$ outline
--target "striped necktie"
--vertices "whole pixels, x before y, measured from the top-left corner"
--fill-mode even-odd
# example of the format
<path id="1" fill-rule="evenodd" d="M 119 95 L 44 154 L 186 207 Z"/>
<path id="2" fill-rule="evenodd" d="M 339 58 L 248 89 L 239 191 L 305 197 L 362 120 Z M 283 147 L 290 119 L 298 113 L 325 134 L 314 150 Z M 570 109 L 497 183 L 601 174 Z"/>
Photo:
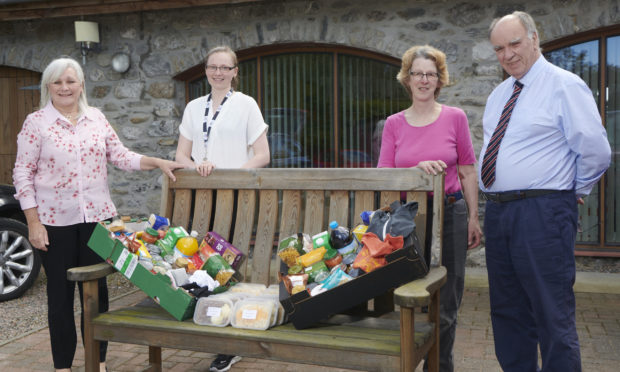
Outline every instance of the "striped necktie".
<path id="1" fill-rule="evenodd" d="M 499 148 L 502 139 L 506 131 L 514 106 L 523 86 L 522 82 L 515 81 L 513 93 L 503 109 L 499 122 L 490 140 L 484 155 L 481 173 L 481 178 L 485 187 L 488 188 L 494 183 L 495 179 L 496 161 Z"/>

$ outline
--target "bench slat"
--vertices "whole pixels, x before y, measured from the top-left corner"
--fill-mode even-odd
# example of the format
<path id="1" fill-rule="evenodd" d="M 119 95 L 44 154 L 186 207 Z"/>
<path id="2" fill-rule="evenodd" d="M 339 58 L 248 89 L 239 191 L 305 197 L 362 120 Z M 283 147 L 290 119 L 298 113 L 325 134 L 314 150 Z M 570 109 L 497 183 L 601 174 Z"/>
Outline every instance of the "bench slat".
<path id="1" fill-rule="evenodd" d="M 385 191 L 380 193 L 380 203 L 379 208 L 382 208 L 390 205 L 395 201 L 400 201 L 401 196 L 400 192 L 389 191 Z"/>
<path id="2" fill-rule="evenodd" d="M 256 207 L 256 190 L 239 190 L 237 201 L 237 215 L 235 221 L 235 229 L 232 244 L 243 252 L 246 258 L 238 269 L 242 274 L 246 275 L 248 256 L 250 248 L 250 241 L 252 237 L 254 220 Z"/>
<path id="3" fill-rule="evenodd" d="M 226 189 L 224 190 L 218 190 L 216 196 L 216 209 L 213 230 L 230 242 L 230 233 L 233 215 L 234 199 L 234 190 Z"/>
<path id="4" fill-rule="evenodd" d="M 354 213 L 352 222 L 349 227 L 352 229 L 356 226 L 362 223 L 362 219 L 360 215 L 363 211 L 372 211 L 376 210 L 375 201 L 375 193 L 372 191 L 357 191 L 354 195 Z"/>
<path id="5" fill-rule="evenodd" d="M 420 243 L 424 246 L 425 242 L 426 234 L 428 198 L 426 192 L 407 192 L 407 201 L 416 201 L 418 204 L 418 213 L 414 219 L 416 226 L 416 232 L 418 236 Z"/>
<path id="6" fill-rule="evenodd" d="M 304 232 L 312 236 L 322 231 L 325 225 L 323 224 L 324 198 L 324 191 L 306 191 L 306 200 L 304 218 Z"/>
<path id="7" fill-rule="evenodd" d="M 301 209 L 302 207 L 301 192 L 298 190 L 284 190 L 282 194 L 282 210 L 280 222 L 280 231 L 279 238 L 280 240 L 287 237 L 300 232 Z"/>
<path id="8" fill-rule="evenodd" d="M 273 244 L 278 213 L 278 194 L 276 190 L 261 190 L 259 194 L 259 206 L 258 225 L 260 228 L 256 233 L 256 241 L 252 257 L 252 261 L 251 282 L 269 285 L 270 266 Z"/>
<path id="9" fill-rule="evenodd" d="M 187 189 L 180 190 L 176 190 L 173 211 L 171 221 L 172 226 L 180 226 L 187 227 L 189 223 L 191 208 L 191 190 Z"/>
<path id="10" fill-rule="evenodd" d="M 360 169 L 350 168 L 336 168 L 330 169 L 320 168 L 263 168 L 261 169 L 215 169 L 209 177 L 202 177 L 196 172 L 192 170 L 177 170 L 174 175 L 179 175 L 176 182 L 169 182 L 170 189 L 242 189 L 307 190 L 382 190 L 405 191 L 409 190 L 432 191 L 433 185 L 433 176 L 424 174 L 416 170 L 411 172 L 402 169 L 390 168 L 373 169 L 367 168 L 360 173 Z"/>
<path id="11" fill-rule="evenodd" d="M 212 190 L 196 190 L 195 200 L 194 205 L 194 214 L 191 229 L 197 231 L 200 236 L 204 236 L 209 230 L 209 225 L 211 216 L 213 199 L 213 194 Z"/>
<path id="12" fill-rule="evenodd" d="M 330 195 L 329 219 L 328 224 L 332 221 L 337 221 L 339 225 L 349 227 L 349 191 L 332 191 Z"/>

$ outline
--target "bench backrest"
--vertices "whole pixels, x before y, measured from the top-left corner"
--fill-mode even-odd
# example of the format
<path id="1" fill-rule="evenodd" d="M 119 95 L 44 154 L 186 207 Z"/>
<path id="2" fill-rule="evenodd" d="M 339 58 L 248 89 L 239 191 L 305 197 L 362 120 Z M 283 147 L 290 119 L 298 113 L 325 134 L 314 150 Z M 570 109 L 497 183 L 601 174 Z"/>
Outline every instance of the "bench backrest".
<path id="1" fill-rule="evenodd" d="M 416 222 L 419 240 L 425 242 L 427 210 L 427 192 L 434 192 L 432 228 L 431 265 L 436 267 L 441 261 L 441 234 L 443 215 L 444 175 L 430 176 L 417 169 L 349 169 L 268 169 L 218 169 L 205 179 L 192 170 L 180 170 L 175 172 L 176 182 L 171 182 L 165 175 L 162 189 L 161 214 L 171 219 L 172 225 L 185 227 L 198 232 L 201 237 L 209 231 L 215 231 L 242 251 L 247 257 L 240 269 L 246 280 L 267 285 L 276 282 L 274 266 L 274 249 L 279 239 L 301 232 L 312 235 L 326 230 L 329 222 L 335 219 L 341 225 L 353 228 L 361 222 L 360 212 L 368 210 L 375 210 L 400 199 L 401 192 L 406 192 L 408 201 L 418 201 L 419 207 Z"/>

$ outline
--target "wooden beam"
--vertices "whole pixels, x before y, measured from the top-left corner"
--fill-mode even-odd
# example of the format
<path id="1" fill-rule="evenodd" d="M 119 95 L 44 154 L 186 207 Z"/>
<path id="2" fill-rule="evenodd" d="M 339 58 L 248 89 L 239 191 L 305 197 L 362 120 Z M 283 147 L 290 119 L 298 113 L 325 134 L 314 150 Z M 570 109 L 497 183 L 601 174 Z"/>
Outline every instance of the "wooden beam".
<path id="1" fill-rule="evenodd" d="M 4 5 L 0 5 L 0 21 L 24 20 L 91 15 L 122 13 L 128 13 L 146 11 L 176 9 L 192 7 L 201 7 L 220 5 L 267 2 L 269 0 L 136 0 L 132 1 L 128 0 L 87 0 L 71 1 L 67 0 L 55 1 L 48 0 L 46 1 L 29 1 Z"/>

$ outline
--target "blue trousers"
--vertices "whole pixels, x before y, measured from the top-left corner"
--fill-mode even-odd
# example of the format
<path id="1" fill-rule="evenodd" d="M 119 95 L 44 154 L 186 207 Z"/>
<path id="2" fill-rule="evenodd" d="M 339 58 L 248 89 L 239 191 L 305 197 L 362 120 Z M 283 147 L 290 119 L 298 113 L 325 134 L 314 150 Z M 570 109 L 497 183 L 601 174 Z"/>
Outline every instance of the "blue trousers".
<path id="1" fill-rule="evenodd" d="M 542 372 L 559 371 L 566 372 L 581 371 L 580 351 L 575 318 L 575 299 L 573 288 L 575 277 L 574 249 L 577 227 L 577 210 L 576 197 L 574 191 L 564 191 L 556 193 L 504 203 L 487 202 L 484 227 L 486 240 L 486 261 L 488 273 L 492 324 L 497 358 L 504 371 L 533 372 L 541 370 L 538 365 L 538 346 L 541 352 Z"/>

